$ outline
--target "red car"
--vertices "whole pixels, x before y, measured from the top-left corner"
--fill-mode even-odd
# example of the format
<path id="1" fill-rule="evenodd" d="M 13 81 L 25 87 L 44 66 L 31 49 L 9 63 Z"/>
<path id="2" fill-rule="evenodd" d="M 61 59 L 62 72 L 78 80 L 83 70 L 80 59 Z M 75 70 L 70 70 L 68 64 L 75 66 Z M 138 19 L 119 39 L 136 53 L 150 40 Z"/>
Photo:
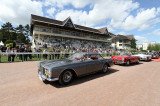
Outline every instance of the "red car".
<path id="1" fill-rule="evenodd" d="M 118 56 L 113 56 L 111 57 L 115 65 L 116 64 L 123 64 L 130 65 L 132 63 L 139 63 L 140 59 L 140 57 L 138 56 L 132 56 L 127 54 L 123 54 Z"/>

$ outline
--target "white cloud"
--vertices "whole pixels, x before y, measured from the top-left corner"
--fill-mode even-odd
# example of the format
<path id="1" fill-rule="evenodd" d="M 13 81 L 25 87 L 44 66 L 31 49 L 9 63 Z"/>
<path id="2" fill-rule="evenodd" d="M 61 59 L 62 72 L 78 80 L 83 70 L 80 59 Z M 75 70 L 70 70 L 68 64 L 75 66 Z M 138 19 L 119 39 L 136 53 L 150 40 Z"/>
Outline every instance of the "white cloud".
<path id="1" fill-rule="evenodd" d="M 30 22 L 30 20 L 31 14 L 42 15 L 43 15 L 42 8 L 42 3 L 37 1 L 27 0 L 1 0 L 0 5 L 0 21 L 4 23 L 6 22 L 10 22 L 17 25 L 18 24 L 29 24 Z"/>
<path id="2" fill-rule="evenodd" d="M 55 8 L 51 7 L 53 8 L 48 9 L 47 12 L 49 16 L 53 16 L 54 12 L 55 12 Z"/>
<path id="3" fill-rule="evenodd" d="M 97 0 L 82 0 L 84 1 L 80 0 L 45 0 L 44 3 L 45 6 L 51 6 L 55 7 L 62 8 L 67 5 L 71 4 L 76 8 L 82 8 L 89 4 L 91 4 L 95 1 Z"/>
<path id="4" fill-rule="evenodd" d="M 83 16 L 85 16 L 87 14 L 84 10 L 84 13 L 83 11 L 71 10 L 64 10 L 62 11 L 56 15 L 56 19 L 59 20 L 64 20 L 68 17 L 70 16 L 73 22 L 73 23 L 78 24 L 85 25 L 85 21 L 82 19 L 84 19 Z"/>
<path id="5" fill-rule="evenodd" d="M 69 15 L 71 16 L 73 20 L 80 20 L 80 21 L 76 21 L 76 23 L 78 22 L 78 24 L 85 24 L 87 26 L 94 26 L 101 23 L 105 22 L 108 19 L 112 19 L 116 20 L 121 21 L 127 17 L 129 15 L 130 11 L 134 10 L 134 9 L 138 8 L 139 4 L 137 2 L 133 3 L 132 0 L 97 0 L 99 1 L 84 0 L 86 1 L 84 5 L 75 5 L 78 4 L 79 0 L 76 0 L 74 1 L 78 3 L 69 2 L 75 7 L 83 7 L 87 5 L 87 4 L 91 4 L 93 5 L 93 9 L 89 10 L 89 12 L 84 11 L 80 10 L 63 10 L 58 13 L 57 12 L 56 18 L 59 19 L 57 18 L 63 19 L 69 16 Z M 72 1 L 70 0 L 63 0 L 66 1 Z M 61 5 L 66 5 L 65 3 Z M 75 17 L 76 16 L 78 17 Z"/>
<path id="6" fill-rule="evenodd" d="M 152 36 L 156 35 L 160 36 L 160 29 L 156 29 L 152 32 L 145 35 L 152 35 Z"/>
<path id="7" fill-rule="evenodd" d="M 107 20 L 111 20 L 111 21 L 108 25 L 113 27 L 114 28 L 128 30 L 132 30 L 136 29 L 140 31 L 149 29 L 153 28 L 152 24 L 153 25 L 159 22 L 160 22 L 160 18 L 156 17 L 158 16 L 160 12 L 160 8 L 154 8 L 154 7 L 150 9 L 144 9 L 140 8 L 139 7 L 139 3 L 132 0 L 97 0 L 99 1 L 93 0 L 86 0 L 82 2 L 80 1 L 82 0 L 73 0 L 75 1 L 69 0 L 48 0 L 44 3 L 50 5 L 60 7 L 58 8 L 62 8 L 67 5 L 71 4 L 76 8 L 82 8 L 88 5 L 91 7 L 89 11 L 77 10 L 71 10 L 73 9 L 67 10 L 60 10 L 56 15 L 56 19 L 64 19 L 68 17 L 70 15 L 75 22 L 75 23 L 87 26 L 92 27 L 96 26 L 97 24 L 101 24 L 107 21 Z M 140 9 L 137 11 L 136 16 L 132 15 L 131 14 L 130 12 L 138 8 Z"/>
<path id="8" fill-rule="evenodd" d="M 129 15 L 124 22 L 117 20 L 119 21 L 117 21 L 113 19 L 111 21 L 111 25 L 114 27 L 123 29 L 128 30 L 138 29 L 139 31 L 144 30 L 151 28 L 151 25 L 156 23 L 160 21 L 160 19 L 158 18 L 156 18 L 160 11 L 159 12 L 159 7 L 158 9 L 154 8 L 150 8 L 152 9 L 145 9 L 147 10 L 142 9 L 141 11 L 136 14 L 138 15 L 134 17 L 133 15 Z"/>
<path id="9" fill-rule="evenodd" d="M 126 32 L 118 32 L 117 35 L 119 34 L 122 35 L 126 35 Z"/>
<path id="10" fill-rule="evenodd" d="M 139 44 L 141 44 L 148 41 L 149 40 L 145 37 L 139 36 L 134 36 L 137 41 L 136 43 Z"/>

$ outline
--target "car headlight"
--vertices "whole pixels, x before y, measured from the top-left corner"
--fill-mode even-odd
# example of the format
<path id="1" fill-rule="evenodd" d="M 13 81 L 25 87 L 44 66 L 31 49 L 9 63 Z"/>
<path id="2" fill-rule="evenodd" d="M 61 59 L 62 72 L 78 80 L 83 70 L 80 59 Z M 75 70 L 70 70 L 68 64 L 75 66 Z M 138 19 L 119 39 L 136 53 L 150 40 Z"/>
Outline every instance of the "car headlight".
<path id="1" fill-rule="evenodd" d="M 142 57 L 145 58 L 147 58 L 147 56 Z"/>
<path id="2" fill-rule="evenodd" d="M 51 72 L 47 69 L 45 69 L 45 73 L 47 77 L 48 75 L 49 79 L 51 76 Z"/>

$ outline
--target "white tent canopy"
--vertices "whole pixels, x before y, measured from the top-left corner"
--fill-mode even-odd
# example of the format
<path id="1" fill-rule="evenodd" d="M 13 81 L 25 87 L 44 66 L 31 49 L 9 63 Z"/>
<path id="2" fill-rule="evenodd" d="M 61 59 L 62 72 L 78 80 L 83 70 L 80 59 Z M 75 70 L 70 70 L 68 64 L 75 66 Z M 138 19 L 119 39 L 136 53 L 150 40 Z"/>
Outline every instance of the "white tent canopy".
<path id="1" fill-rule="evenodd" d="M 4 44 L 1 40 L 0 45 L 0 46 L 4 46 Z"/>

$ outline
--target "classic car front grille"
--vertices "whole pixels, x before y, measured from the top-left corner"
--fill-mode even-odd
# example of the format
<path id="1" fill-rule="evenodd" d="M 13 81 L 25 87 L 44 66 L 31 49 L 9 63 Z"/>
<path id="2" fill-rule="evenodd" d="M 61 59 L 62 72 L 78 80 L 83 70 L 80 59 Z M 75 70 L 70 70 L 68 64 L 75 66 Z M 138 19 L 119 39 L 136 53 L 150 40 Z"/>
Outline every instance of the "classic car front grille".
<path id="1" fill-rule="evenodd" d="M 45 68 L 44 67 L 40 67 L 39 69 L 44 76 L 45 74 Z"/>
<path id="2" fill-rule="evenodd" d="M 44 76 L 45 74 L 45 68 L 42 68 L 42 72 Z"/>
<path id="3" fill-rule="evenodd" d="M 122 62 L 122 60 L 118 60 L 118 62 Z"/>

